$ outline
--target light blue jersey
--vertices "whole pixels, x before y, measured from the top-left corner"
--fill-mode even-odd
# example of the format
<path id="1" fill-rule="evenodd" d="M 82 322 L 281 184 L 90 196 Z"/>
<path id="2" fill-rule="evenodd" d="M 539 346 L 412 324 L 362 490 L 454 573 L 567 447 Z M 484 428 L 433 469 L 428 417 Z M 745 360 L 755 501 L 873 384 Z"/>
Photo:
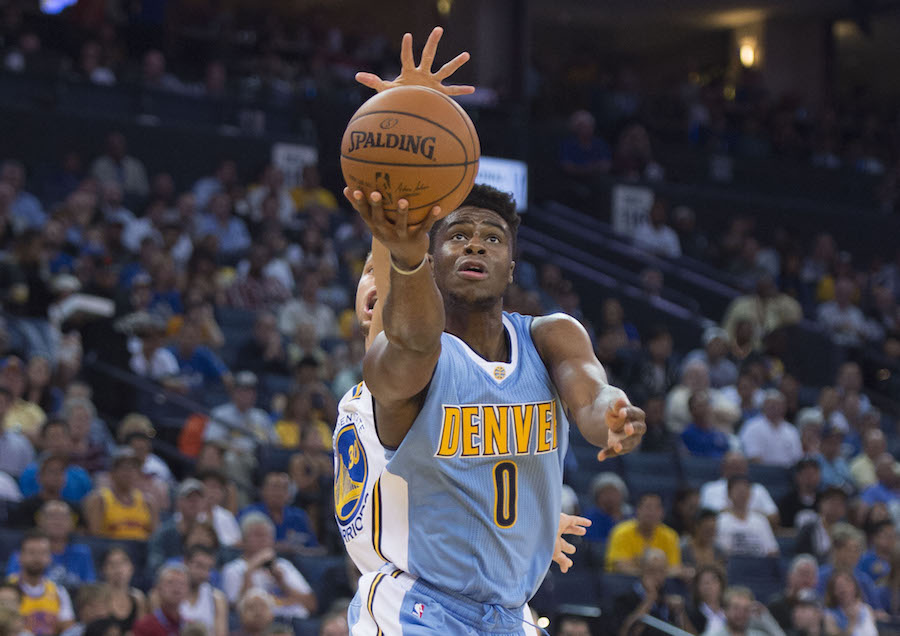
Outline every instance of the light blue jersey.
<path id="1" fill-rule="evenodd" d="M 388 463 L 373 493 L 373 541 L 376 551 L 387 561 L 435 587 L 480 603 L 519 609 L 535 594 L 551 563 L 559 519 L 563 463 L 568 441 L 568 425 L 549 374 L 530 336 L 531 317 L 504 313 L 503 320 L 510 343 L 510 363 L 487 361 L 480 357 L 457 336 L 442 334 L 442 349 L 423 407 L 399 448 L 388 454 Z"/>

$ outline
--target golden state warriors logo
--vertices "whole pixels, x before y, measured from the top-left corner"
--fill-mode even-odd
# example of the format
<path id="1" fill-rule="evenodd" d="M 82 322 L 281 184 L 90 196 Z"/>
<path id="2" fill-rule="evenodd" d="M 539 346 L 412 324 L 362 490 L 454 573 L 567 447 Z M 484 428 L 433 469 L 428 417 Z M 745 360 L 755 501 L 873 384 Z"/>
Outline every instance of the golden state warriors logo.
<path id="1" fill-rule="evenodd" d="M 334 483 L 334 497 L 336 518 L 341 525 L 346 525 L 354 518 L 364 501 L 362 496 L 364 491 L 368 474 L 368 467 L 366 454 L 354 422 L 351 421 L 340 428 L 336 436 L 335 448 L 337 453 L 338 471 Z"/>

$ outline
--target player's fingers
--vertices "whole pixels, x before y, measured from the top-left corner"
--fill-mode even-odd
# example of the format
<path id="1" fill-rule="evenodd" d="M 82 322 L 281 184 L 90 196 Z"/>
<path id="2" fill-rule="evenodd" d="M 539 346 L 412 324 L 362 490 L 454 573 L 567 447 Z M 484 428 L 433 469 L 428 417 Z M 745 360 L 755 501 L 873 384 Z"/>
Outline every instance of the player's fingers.
<path id="1" fill-rule="evenodd" d="M 631 436 L 641 436 L 645 434 L 647 429 L 646 424 L 643 420 L 638 420 L 640 421 L 631 422 L 632 431 Z"/>
<path id="2" fill-rule="evenodd" d="M 563 533 L 567 535 L 584 536 L 586 533 L 586 528 L 578 525 L 572 525 L 567 528 Z"/>
<path id="3" fill-rule="evenodd" d="M 562 539 L 560 549 L 563 553 L 568 554 L 576 554 L 576 547 L 572 544 Z"/>
<path id="4" fill-rule="evenodd" d="M 458 95 L 462 95 L 471 94 L 475 92 L 475 87 L 468 85 L 450 85 L 444 87 L 444 92 L 449 95 L 453 96 Z"/>
<path id="5" fill-rule="evenodd" d="M 569 569 L 573 565 L 573 561 L 569 558 L 561 555 L 557 561 L 558 564 L 562 573 L 567 573 Z"/>
<path id="6" fill-rule="evenodd" d="M 384 224 L 383 198 L 380 192 L 374 191 L 370 194 L 369 203 L 372 213 L 372 220 L 374 224 L 379 225 Z"/>
<path id="7" fill-rule="evenodd" d="M 420 234 L 429 232 L 435 223 L 443 216 L 441 206 L 434 206 L 432 209 L 430 214 L 418 224 L 418 228 L 417 232 Z"/>
<path id="8" fill-rule="evenodd" d="M 462 52 L 450 61 L 443 65 L 434 75 L 437 80 L 442 81 L 454 73 L 470 59 L 470 54 L 467 52 Z"/>
<path id="9" fill-rule="evenodd" d="M 405 33 L 402 39 L 401 46 L 401 52 L 400 56 L 402 69 L 415 68 L 415 63 L 413 53 L 413 37 L 411 33 Z"/>
<path id="10" fill-rule="evenodd" d="M 377 75 L 366 72 L 358 72 L 355 77 L 356 81 L 361 84 L 374 90 L 379 91 L 384 90 L 386 82 Z"/>
<path id="11" fill-rule="evenodd" d="M 397 207 L 397 212 L 396 229 L 399 237 L 405 237 L 409 235 L 408 217 L 409 211 L 408 201 L 405 199 L 399 199 Z"/>
<path id="12" fill-rule="evenodd" d="M 443 28 L 438 26 L 433 29 L 427 40 L 422 52 L 422 56 L 420 61 L 419 68 L 426 71 L 430 71 L 432 67 L 438 44 L 439 43 L 443 33 Z"/>
<path id="13" fill-rule="evenodd" d="M 357 212 L 367 221 L 371 219 L 370 207 L 366 204 L 364 194 L 359 190 L 351 190 L 348 186 L 344 191 L 345 196 Z"/>
<path id="14" fill-rule="evenodd" d="M 625 435 L 630 436 L 634 434 L 635 430 L 633 423 L 627 423 L 624 428 L 624 431 Z"/>

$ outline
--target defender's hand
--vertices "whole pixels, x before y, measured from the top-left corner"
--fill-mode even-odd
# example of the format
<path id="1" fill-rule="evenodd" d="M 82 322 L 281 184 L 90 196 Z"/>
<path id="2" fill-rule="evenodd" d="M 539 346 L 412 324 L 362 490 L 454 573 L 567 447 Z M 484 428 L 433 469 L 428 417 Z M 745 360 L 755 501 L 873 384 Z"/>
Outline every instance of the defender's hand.
<path id="1" fill-rule="evenodd" d="M 559 522 L 557 538 L 556 537 L 555 549 L 552 560 L 558 564 L 562 573 L 566 573 L 573 564 L 573 561 L 566 555 L 573 555 L 576 551 L 576 547 L 564 539 L 562 535 L 566 534 L 582 536 L 586 534 L 586 528 L 593 524 L 586 518 L 561 513 Z"/>
<path id="2" fill-rule="evenodd" d="M 405 198 L 398 200 L 396 221 L 392 221 L 385 216 L 382 203 L 383 199 L 379 192 L 373 191 L 367 201 L 362 191 L 358 190 L 351 191 L 349 187 L 345 187 L 344 195 L 361 216 L 375 238 L 389 249 L 391 256 L 399 267 L 410 269 L 417 267 L 427 255 L 429 246 L 429 230 L 442 215 L 440 206 L 435 206 L 424 220 L 414 225 L 408 225 L 408 202 Z"/>
<path id="3" fill-rule="evenodd" d="M 434 89 L 449 96 L 471 94 L 476 90 L 473 86 L 463 85 L 452 85 L 446 86 L 441 83 L 467 62 L 470 57 L 468 52 L 461 53 L 434 73 L 431 70 L 437 47 L 443 33 L 442 27 L 434 27 L 424 47 L 420 64 L 416 67 L 413 55 L 413 38 L 409 32 L 403 36 L 401 47 L 401 74 L 392 81 L 387 81 L 372 73 L 362 72 L 356 74 L 356 81 L 378 92 L 398 86 L 422 86 Z"/>
<path id="4" fill-rule="evenodd" d="M 598 460 L 602 461 L 608 458 L 625 454 L 633 450 L 640 442 L 642 437 L 646 431 L 645 414 L 643 410 L 630 404 L 626 398 L 619 398 L 608 409 L 605 417 L 608 433 L 607 447 L 598 453 Z"/>

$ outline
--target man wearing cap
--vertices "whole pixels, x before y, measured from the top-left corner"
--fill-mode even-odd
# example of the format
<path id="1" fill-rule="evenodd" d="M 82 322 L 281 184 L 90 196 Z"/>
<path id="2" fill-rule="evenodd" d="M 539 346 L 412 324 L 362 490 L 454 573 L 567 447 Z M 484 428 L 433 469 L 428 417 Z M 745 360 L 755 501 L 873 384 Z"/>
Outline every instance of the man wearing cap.
<path id="1" fill-rule="evenodd" d="M 805 456 L 793 468 L 795 488 L 779 501 L 780 525 L 785 528 L 798 528 L 810 521 L 815 520 L 817 495 L 821 485 L 821 473 L 819 462 L 813 457 Z"/>
<path id="2" fill-rule="evenodd" d="M 772 466 L 792 467 L 802 456 L 802 447 L 797 429 L 784 419 L 786 408 L 786 401 L 780 391 L 772 389 L 766 392 L 762 408 L 762 414 L 745 422 L 740 432 L 740 439 L 747 457 L 752 461 Z"/>
<path id="3" fill-rule="evenodd" d="M 30 441 L 20 433 L 5 428 L 2 424 L 5 420 L 5 416 L 12 404 L 14 397 L 8 387 L 0 383 L 0 470 L 15 478 L 19 477 L 25 469 L 34 459 L 34 450 Z"/>
<path id="4" fill-rule="evenodd" d="M 711 326 L 704 330 L 702 337 L 703 348 L 692 351 L 685 359 L 685 365 L 694 360 L 700 360 L 706 363 L 709 372 L 710 386 L 717 389 L 736 384 L 738 376 L 737 366 L 728 358 L 728 335 L 725 330 L 715 326 Z"/>
<path id="5" fill-rule="evenodd" d="M 257 447 L 261 444 L 278 444 L 278 438 L 270 417 L 265 411 L 256 407 L 258 379 L 254 373 L 247 371 L 241 371 L 234 376 L 234 385 L 231 402 L 218 406 L 211 411 L 211 416 L 204 432 L 204 439 L 208 441 L 214 440 L 224 442 L 230 448 L 226 458 L 229 469 L 235 471 L 236 476 L 248 480 L 256 464 L 255 456 Z"/>
<path id="6" fill-rule="evenodd" d="M 130 413 L 120 422 L 117 435 L 117 439 L 120 445 L 130 447 L 141 462 L 141 470 L 142 474 L 151 476 L 167 484 L 174 483 L 172 474 L 166 463 L 152 452 L 152 442 L 156 435 L 156 431 L 151 422 L 146 416 L 136 413 Z"/>
<path id="7" fill-rule="evenodd" d="M 161 524 L 149 539 L 147 558 L 147 566 L 150 571 L 155 571 L 165 562 L 169 559 L 183 554 L 184 548 L 183 540 L 194 524 L 205 519 L 206 490 L 202 482 L 193 478 L 188 478 L 179 485 L 176 491 L 175 513 L 172 517 Z"/>
<path id="8" fill-rule="evenodd" d="M 848 465 L 841 453 L 845 432 L 829 423 L 824 426 L 822 433 L 820 445 L 820 452 L 817 457 L 821 470 L 821 478 L 823 486 L 834 486 L 849 490 L 854 487 L 851 473 Z"/>
<path id="9" fill-rule="evenodd" d="M 88 534 L 114 539 L 146 541 L 158 523 L 158 512 L 152 502 L 147 500 L 138 487 L 141 462 L 131 448 L 123 447 L 116 450 L 113 455 L 110 475 L 110 486 L 96 490 L 87 497 L 84 504 L 84 511 Z"/>
<path id="10" fill-rule="evenodd" d="M 42 426 L 40 436 L 40 447 L 42 451 L 40 462 L 32 462 L 23 472 L 20 478 L 20 486 L 25 497 L 30 497 L 37 494 L 40 490 L 37 478 L 40 468 L 39 463 L 53 456 L 65 462 L 64 477 L 64 483 L 61 494 L 63 499 L 77 505 L 90 491 L 93 485 L 90 476 L 83 468 L 70 464 L 72 444 L 67 422 L 61 419 L 51 419 Z"/>

